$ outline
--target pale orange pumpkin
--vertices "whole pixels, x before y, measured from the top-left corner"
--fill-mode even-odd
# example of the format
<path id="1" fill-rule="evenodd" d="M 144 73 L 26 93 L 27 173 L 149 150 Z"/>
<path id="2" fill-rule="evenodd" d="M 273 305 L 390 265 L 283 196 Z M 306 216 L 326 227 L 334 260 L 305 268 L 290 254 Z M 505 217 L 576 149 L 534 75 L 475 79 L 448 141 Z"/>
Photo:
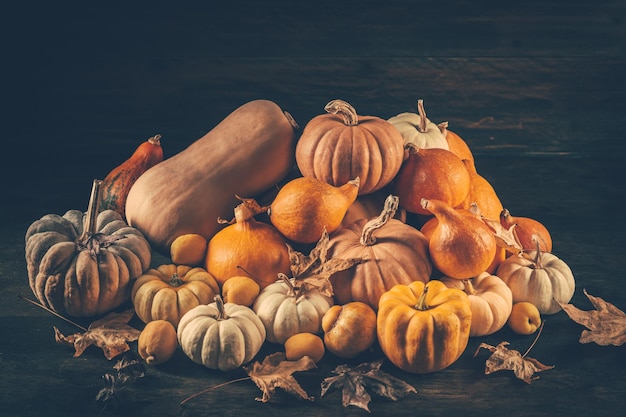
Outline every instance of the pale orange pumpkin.
<path id="1" fill-rule="evenodd" d="M 387 121 L 375 116 L 359 116 L 354 108 L 348 103 L 342 100 L 333 100 L 324 107 L 328 114 L 317 115 L 307 123 L 297 143 L 295 154 L 297 164 L 303 176 L 316 178 L 335 186 L 340 186 L 357 177 L 360 178 L 359 194 L 364 195 L 380 189 L 390 183 L 399 170 L 404 158 L 404 140 L 398 131 Z"/>
<path id="2" fill-rule="evenodd" d="M 497 276 L 484 272 L 473 278 L 462 280 L 446 277 L 439 278 L 448 288 L 457 288 L 463 290 L 468 296 L 472 313 L 472 319 L 470 331 L 470 337 L 484 336 L 492 334 L 504 327 L 511 313 L 512 307 L 512 294 L 511 290 L 503 280 Z"/>
<path id="3" fill-rule="evenodd" d="M 427 282 L 430 278 L 432 267 L 428 250 L 428 240 L 420 231 L 412 226 L 393 218 L 398 204 L 398 197 L 390 194 L 380 215 L 369 220 L 362 219 L 338 230 L 330 236 L 329 256 L 345 259 L 358 259 L 359 263 L 348 269 L 337 272 L 330 277 L 337 303 L 344 304 L 353 301 L 364 302 L 377 311 L 380 296 L 396 284 L 408 284 L 416 280 Z"/>

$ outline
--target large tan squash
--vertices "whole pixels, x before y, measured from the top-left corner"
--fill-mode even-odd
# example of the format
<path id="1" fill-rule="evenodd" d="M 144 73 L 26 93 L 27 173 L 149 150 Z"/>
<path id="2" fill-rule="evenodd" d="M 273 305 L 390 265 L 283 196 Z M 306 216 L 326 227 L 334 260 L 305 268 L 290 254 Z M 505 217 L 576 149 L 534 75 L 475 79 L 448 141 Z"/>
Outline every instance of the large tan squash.
<path id="1" fill-rule="evenodd" d="M 152 167 L 137 179 L 129 192 L 126 205 L 126 214 L 129 224 L 141 231 L 157 251 L 168 255 L 171 243 L 177 236 L 190 233 L 200 234 L 208 240 L 224 226 L 218 222 L 218 218 L 231 219 L 234 208 L 241 202 L 236 196 L 253 197 L 271 188 L 285 178 L 295 164 L 295 144 L 297 125 L 291 116 L 270 100 L 253 100 L 239 107 L 205 135 L 177 154 Z"/>

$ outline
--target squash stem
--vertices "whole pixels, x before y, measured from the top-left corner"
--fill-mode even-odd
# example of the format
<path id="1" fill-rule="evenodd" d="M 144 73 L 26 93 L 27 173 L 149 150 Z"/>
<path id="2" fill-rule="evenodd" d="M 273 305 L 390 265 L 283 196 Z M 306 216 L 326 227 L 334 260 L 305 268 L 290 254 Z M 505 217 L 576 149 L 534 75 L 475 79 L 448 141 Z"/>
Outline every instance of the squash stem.
<path id="1" fill-rule="evenodd" d="M 385 201 L 384 207 L 379 216 L 371 220 L 364 225 L 362 234 L 360 239 L 360 243 L 365 246 L 370 246 L 375 243 L 376 239 L 373 235 L 375 231 L 384 226 L 388 221 L 391 218 L 395 215 L 399 205 L 399 197 L 391 195 L 389 195 Z"/>
<path id="2" fill-rule="evenodd" d="M 216 302 L 216 306 L 218 311 L 218 315 L 216 319 L 216 320 L 220 321 L 221 320 L 225 320 L 229 319 L 225 311 L 224 303 L 222 298 L 219 294 L 214 297 L 214 301 Z"/>
<path id="3" fill-rule="evenodd" d="M 422 293 L 419 298 L 415 307 L 417 310 L 424 311 L 429 309 L 429 307 L 426 302 L 427 293 L 429 288 L 426 284 Z"/>
<path id="4" fill-rule="evenodd" d="M 174 273 L 171 278 L 169 284 L 173 287 L 178 287 L 182 285 L 184 283 L 178 274 L 178 273 Z"/>
<path id="5" fill-rule="evenodd" d="M 291 280 L 283 273 L 278 273 L 278 277 L 284 281 L 288 287 L 288 292 L 287 294 L 291 297 L 295 297 L 297 294 L 297 289 L 293 284 Z"/>
<path id="6" fill-rule="evenodd" d="M 350 126 L 354 126 L 358 125 L 358 116 L 356 111 L 353 106 L 346 102 L 342 100 L 337 99 L 329 102 L 324 108 L 325 111 L 330 114 L 337 114 L 341 116 L 345 125 Z"/>
<path id="7" fill-rule="evenodd" d="M 146 140 L 151 144 L 156 145 L 160 145 L 161 134 L 157 134 Z"/>
<path id="8" fill-rule="evenodd" d="M 427 118 L 423 102 L 424 101 L 420 99 L 417 104 L 418 112 L 418 113 L 420 117 L 420 126 L 419 124 L 418 129 L 421 133 L 425 133 L 427 129 Z"/>
<path id="9" fill-rule="evenodd" d="M 89 238 L 89 236 L 94 234 L 96 230 L 97 224 L 97 217 L 99 213 L 100 193 L 100 189 L 102 184 L 102 180 L 94 179 L 92 185 L 91 194 L 87 211 L 86 222 L 83 228 L 83 231 L 79 239 L 81 242 Z"/>
<path id="10" fill-rule="evenodd" d="M 464 279 L 463 282 L 464 286 L 464 290 L 468 295 L 472 295 L 476 294 L 476 291 L 472 284 L 470 279 Z"/>

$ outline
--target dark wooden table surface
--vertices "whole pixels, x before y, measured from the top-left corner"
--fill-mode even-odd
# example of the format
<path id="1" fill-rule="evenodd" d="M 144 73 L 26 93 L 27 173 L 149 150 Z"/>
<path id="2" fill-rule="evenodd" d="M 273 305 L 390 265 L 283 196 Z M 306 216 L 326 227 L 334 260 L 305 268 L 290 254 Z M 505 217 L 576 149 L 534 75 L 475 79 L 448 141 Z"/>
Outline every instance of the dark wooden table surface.
<path id="1" fill-rule="evenodd" d="M 319 399 L 320 381 L 343 361 L 328 354 L 317 369 L 295 375 L 316 402 L 301 401 L 280 393 L 267 405 L 254 400 L 261 392 L 249 381 L 232 384 L 178 406 L 181 400 L 205 388 L 242 376 L 243 372 L 221 373 L 193 364 L 179 351 L 167 365 L 148 368 L 145 377 L 129 389 L 129 399 L 117 409 L 96 404 L 95 397 L 113 364 L 96 348 L 75 359 L 71 350 L 54 342 L 53 325 L 68 333 L 77 329 L 18 297 L 30 297 L 24 258 L 24 234 L 29 224 L 45 214 L 85 208 L 91 184 L 130 155 L 139 142 L 160 132 L 167 157 L 185 148 L 242 103 L 257 98 L 274 99 L 303 126 L 331 99 L 340 98 L 351 102 L 360 113 L 388 117 L 403 111 L 415 111 L 417 99 L 424 99 L 430 119 L 449 122 L 451 128 L 465 138 L 475 154 L 478 171 L 492 183 L 506 207 L 513 213 L 535 218 L 546 224 L 554 238 L 554 253 L 569 264 L 577 280 L 573 304 L 591 310 L 583 289 L 626 309 L 624 259 L 626 227 L 623 217 L 626 115 L 626 3 L 614 0 L 589 2 L 546 0 L 514 3 L 489 2 L 483 7 L 460 1 L 429 2 L 391 1 L 280 2 L 245 0 L 193 7 L 83 5 L 72 8 L 56 3 L 13 5 L 3 11 L 3 141 L 2 162 L 3 192 L 0 221 L 0 331 L 0 416 L 240 416 L 247 415 L 356 416 L 368 414 L 355 407 L 343 408 L 338 391 Z M 528 386 L 506 371 L 484 376 L 485 353 L 472 357 L 480 343 L 511 342 L 511 348 L 524 352 L 535 337 L 515 335 L 506 328 L 491 336 L 471 339 L 464 355 L 448 369 L 428 375 L 408 375 L 386 363 L 383 369 L 413 385 L 419 391 L 395 402 L 375 397 L 370 405 L 372 415 L 421 416 L 623 416 L 626 403 L 626 347 L 581 344 L 578 340 L 583 328 L 561 312 L 545 318 L 545 328 L 530 355 L 554 367 Z M 379 357 L 375 352 L 348 362 L 354 364 Z"/>

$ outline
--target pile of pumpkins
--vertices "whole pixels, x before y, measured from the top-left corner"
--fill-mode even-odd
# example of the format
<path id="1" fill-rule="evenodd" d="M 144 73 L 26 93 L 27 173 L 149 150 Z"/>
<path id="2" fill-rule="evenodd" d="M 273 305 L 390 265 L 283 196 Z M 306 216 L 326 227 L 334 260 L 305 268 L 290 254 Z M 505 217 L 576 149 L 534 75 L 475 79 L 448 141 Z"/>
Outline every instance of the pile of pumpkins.
<path id="1" fill-rule="evenodd" d="M 444 123 L 436 124 L 427 118 L 421 99 L 415 112 L 401 113 L 389 119 L 360 115 L 347 101 L 333 100 L 301 129 L 290 114 L 270 100 L 253 100 L 236 109 L 208 133 L 177 154 L 165 160 L 158 135 L 141 144 L 130 158 L 94 183 L 87 213 L 72 209 L 62 216 L 51 213 L 32 223 L 26 234 L 26 256 L 30 288 L 42 304 L 60 313 L 80 317 L 99 316 L 131 300 L 137 316 L 146 324 L 139 339 L 139 353 L 149 363 L 165 363 L 179 346 L 190 359 L 211 369 L 233 370 L 251 361 L 266 342 L 283 347 L 290 361 L 306 355 L 319 362 L 326 352 L 345 358 L 355 357 L 376 344 L 393 364 L 406 372 L 425 373 L 442 370 L 460 358 L 470 339 L 499 331 L 511 318 L 514 305 L 525 303 L 541 314 L 554 314 L 573 297 L 575 284 L 571 268 L 552 253 L 552 239 L 546 227 L 535 219 L 510 215 L 489 182 L 477 172 L 470 147 Z M 306 270 L 313 259 L 345 261 L 344 266 L 319 277 L 331 283 L 332 293 L 299 281 L 293 269 Z M 171 262 L 151 268 L 153 250 L 169 257 Z"/>

